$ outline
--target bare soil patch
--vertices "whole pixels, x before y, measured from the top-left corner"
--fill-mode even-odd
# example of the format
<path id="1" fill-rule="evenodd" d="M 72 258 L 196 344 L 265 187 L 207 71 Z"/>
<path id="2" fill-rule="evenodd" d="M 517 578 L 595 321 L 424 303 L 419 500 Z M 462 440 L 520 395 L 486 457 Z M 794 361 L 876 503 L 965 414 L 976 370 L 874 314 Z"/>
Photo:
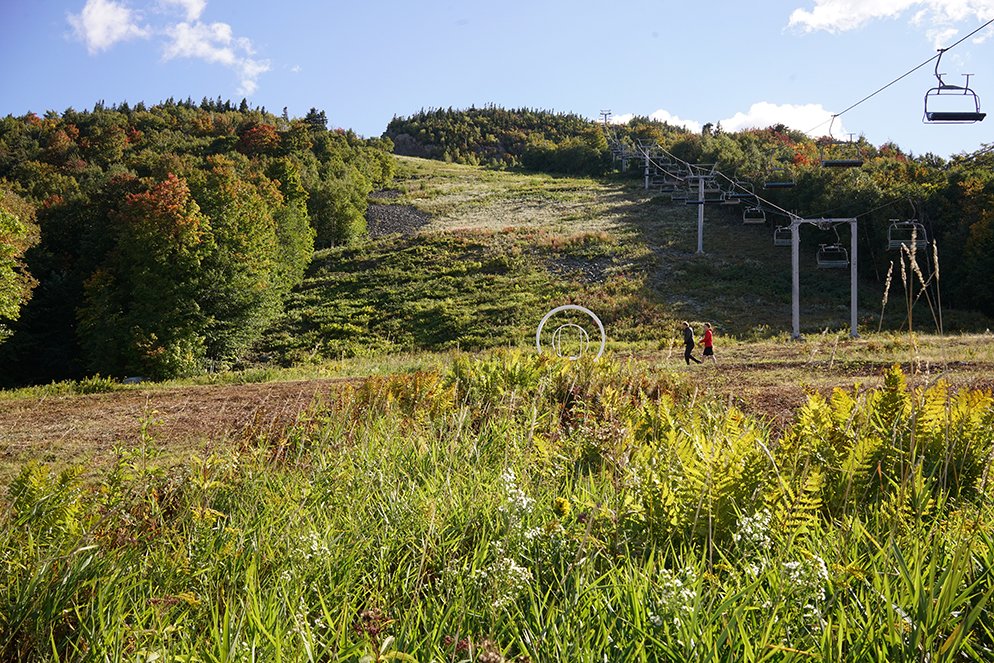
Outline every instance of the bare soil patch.
<path id="1" fill-rule="evenodd" d="M 109 466 L 114 460 L 115 446 L 132 447 L 139 442 L 143 425 L 169 457 L 180 458 L 199 449 L 205 450 L 237 440 L 273 432 L 291 423 L 319 397 L 330 400 L 344 378 L 258 384 L 197 386 L 132 390 L 98 394 L 0 402 L 0 472 L 9 474 L 18 466 L 30 461 L 78 464 L 92 471 Z"/>

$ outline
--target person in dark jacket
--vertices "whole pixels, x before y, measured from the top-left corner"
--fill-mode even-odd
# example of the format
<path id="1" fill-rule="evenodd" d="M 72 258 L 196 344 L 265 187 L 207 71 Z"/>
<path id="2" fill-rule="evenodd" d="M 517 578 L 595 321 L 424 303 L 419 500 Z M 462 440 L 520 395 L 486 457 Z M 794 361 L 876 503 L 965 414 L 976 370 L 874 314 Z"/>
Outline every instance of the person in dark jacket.
<path id="1" fill-rule="evenodd" d="M 692 360 L 699 364 L 703 362 L 692 355 L 695 344 L 693 330 L 688 322 L 684 320 L 683 337 L 684 337 L 685 351 L 684 357 L 688 366 Z"/>

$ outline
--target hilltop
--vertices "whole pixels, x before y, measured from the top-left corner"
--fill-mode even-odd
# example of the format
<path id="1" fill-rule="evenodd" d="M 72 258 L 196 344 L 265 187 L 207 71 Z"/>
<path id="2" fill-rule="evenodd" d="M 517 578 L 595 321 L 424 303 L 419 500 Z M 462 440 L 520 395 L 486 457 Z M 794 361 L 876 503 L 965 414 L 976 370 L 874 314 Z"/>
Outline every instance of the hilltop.
<path id="1" fill-rule="evenodd" d="M 362 243 L 318 251 L 302 285 L 289 297 L 286 316 L 266 334 L 255 357 L 280 358 L 285 364 L 395 351 L 466 349 L 528 345 L 543 314 L 555 306 L 571 302 L 591 308 L 604 322 L 613 346 L 665 347 L 675 339 L 679 320 L 711 321 L 721 335 L 750 340 L 782 336 L 791 330 L 790 249 L 773 246 L 771 225 L 744 225 L 741 206 L 708 206 L 705 217 L 703 255 L 697 255 L 697 208 L 675 203 L 629 179 L 581 178 L 503 171 L 401 156 L 392 189 L 377 197 L 370 209 L 370 238 Z M 801 266 L 802 333 L 847 329 L 849 318 L 849 270 L 819 270 L 814 262 L 817 244 L 804 242 Z M 880 324 L 883 285 L 870 273 L 859 284 L 859 323 L 869 331 Z M 908 314 L 894 290 L 883 320 L 884 328 L 898 329 Z M 946 330 L 986 328 L 982 317 L 945 313 Z M 915 309 L 919 328 L 935 330 L 930 312 L 923 299 Z"/>

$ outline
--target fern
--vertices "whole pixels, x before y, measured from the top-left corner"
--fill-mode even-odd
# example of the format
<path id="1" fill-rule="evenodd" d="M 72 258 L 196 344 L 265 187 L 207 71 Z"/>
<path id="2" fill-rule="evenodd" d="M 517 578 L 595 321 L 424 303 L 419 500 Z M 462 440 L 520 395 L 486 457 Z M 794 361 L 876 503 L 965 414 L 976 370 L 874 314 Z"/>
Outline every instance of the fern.
<path id="1" fill-rule="evenodd" d="M 774 531 L 790 540 L 802 537 L 816 528 L 822 506 L 822 494 L 825 483 L 824 475 L 819 467 L 812 467 L 801 479 L 795 488 L 784 482 L 773 488 L 768 495 L 766 501 L 774 526 Z"/>
<path id="2" fill-rule="evenodd" d="M 904 375 L 899 366 L 894 364 L 884 376 L 884 389 L 875 392 L 872 402 L 871 418 L 881 434 L 890 435 L 898 425 L 907 415 L 910 405 L 910 400 Z"/>
<path id="3" fill-rule="evenodd" d="M 843 462 L 837 484 L 838 488 L 832 491 L 839 497 L 838 501 L 833 500 L 833 505 L 844 511 L 848 511 L 849 504 L 866 502 L 873 495 L 883 491 L 882 474 L 882 452 L 884 448 L 883 440 L 875 434 L 857 435 Z"/>
<path id="4" fill-rule="evenodd" d="M 57 473 L 42 465 L 33 462 L 26 464 L 11 483 L 9 491 L 13 512 L 13 521 L 20 526 L 28 528 L 35 536 L 44 539 L 54 538 L 65 535 L 77 535 L 82 531 L 84 510 L 81 501 L 81 487 L 77 480 L 81 470 L 77 468 L 67 468 Z"/>

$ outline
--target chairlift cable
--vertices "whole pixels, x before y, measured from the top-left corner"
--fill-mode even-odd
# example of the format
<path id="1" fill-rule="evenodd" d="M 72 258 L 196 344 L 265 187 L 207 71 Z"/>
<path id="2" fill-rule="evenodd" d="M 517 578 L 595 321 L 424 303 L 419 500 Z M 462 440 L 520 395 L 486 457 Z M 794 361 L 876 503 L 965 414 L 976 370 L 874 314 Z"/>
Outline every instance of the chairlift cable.
<path id="1" fill-rule="evenodd" d="M 991 144 L 986 147 L 976 151 L 968 155 L 963 155 L 962 158 L 954 155 L 950 158 L 946 165 L 947 170 L 954 163 L 957 165 L 965 164 L 984 156 L 994 151 L 994 144 Z"/>
<path id="2" fill-rule="evenodd" d="M 861 216 L 865 216 L 881 209 L 894 205 L 902 201 L 904 199 L 896 199 L 882 204 L 877 207 L 853 216 L 857 218 Z M 811 215 L 812 218 L 824 217 L 837 211 L 846 209 L 847 206 L 838 206 L 840 207 L 831 208 L 820 212 L 816 214 Z"/>
<path id="3" fill-rule="evenodd" d="M 854 218 L 857 218 L 868 215 L 885 208 L 903 202 L 903 199 L 897 199 L 888 202 L 866 211 L 859 214 L 853 215 Z"/>
<path id="4" fill-rule="evenodd" d="M 800 218 L 794 213 L 782 208 L 768 200 L 763 198 L 754 192 L 749 192 L 755 197 L 757 201 L 773 209 L 782 213 L 791 219 Z M 694 167 L 693 165 L 674 155 L 657 143 L 656 146 L 666 155 L 682 164 L 692 172 Z M 741 187 L 719 170 L 714 169 L 712 173 L 728 181 L 734 187 L 738 187 L 744 191 L 748 191 L 743 187 Z M 647 153 L 640 147 L 638 148 L 651 160 Z"/>
<path id="5" fill-rule="evenodd" d="M 681 181 L 685 181 L 685 178 L 671 172 L 654 160 L 650 154 L 640 145 L 636 144 L 636 148 L 640 151 L 645 159 L 655 167 L 664 173 Z M 673 156 L 659 145 L 657 142 L 657 147 L 668 155 Z M 687 163 L 676 157 L 672 157 L 685 164 Z"/>
<path id="6" fill-rule="evenodd" d="M 942 53 L 952 49 L 982 30 L 994 23 L 994 19 L 991 19 L 948 47 L 939 50 L 939 52 L 900 76 L 841 111 L 833 115 L 831 119 L 840 116 L 856 107 L 928 64 L 940 57 Z M 823 120 L 822 122 L 803 133 L 809 134 L 825 124 Z"/>

